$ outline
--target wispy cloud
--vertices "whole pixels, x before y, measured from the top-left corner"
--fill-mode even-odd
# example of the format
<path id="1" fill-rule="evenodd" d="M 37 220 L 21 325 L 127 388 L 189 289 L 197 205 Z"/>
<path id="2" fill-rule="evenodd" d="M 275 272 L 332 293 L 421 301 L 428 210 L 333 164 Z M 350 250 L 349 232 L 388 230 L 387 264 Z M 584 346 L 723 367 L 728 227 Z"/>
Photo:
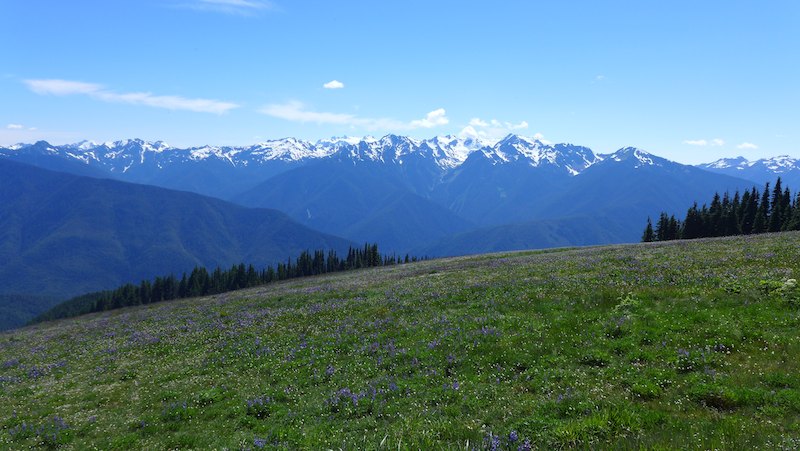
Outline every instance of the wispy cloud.
<path id="1" fill-rule="evenodd" d="M 725 145 L 725 140 L 719 138 L 715 138 L 710 140 L 703 139 L 691 140 L 684 140 L 683 143 L 688 145 L 704 147 L 709 146 L 717 147 Z"/>
<path id="2" fill-rule="evenodd" d="M 463 137 L 475 137 L 487 139 L 500 139 L 511 133 L 518 132 L 529 128 L 529 124 L 525 121 L 520 121 L 519 123 L 515 123 L 493 119 L 487 121 L 480 118 L 472 118 L 467 126 L 462 129 L 459 135 Z M 542 134 L 537 133 L 534 137 L 544 142 Z"/>
<path id="3" fill-rule="evenodd" d="M 37 80 L 23 80 L 30 90 L 38 94 L 43 95 L 51 94 L 52 95 L 92 94 L 103 90 L 102 86 L 97 84 L 66 80 L 54 79 L 41 79 Z"/>
<path id="4" fill-rule="evenodd" d="M 56 95 L 60 96 L 73 95 L 85 95 L 97 100 L 114 103 L 121 103 L 147 106 L 172 110 L 181 110 L 219 114 L 223 114 L 240 106 L 234 103 L 202 98 L 188 98 L 172 95 L 156 95 L 146 92 L 119 93 L 105 88 L 98 84 L 76 81 L 53 79 L 41 79 L 37 80 L 23 80 L 30 90 L 41 95 Z"/>
<path id="5" fill-rule="evenodd" d="M 359 119 L 354 115 L 342 113 L 319 112 L 306 109 L 305 105 L 301 102 L 295 101 L 291 101 L 284 104 L 270 104 L 261 108 L 258 112 L 274 117 L 295 122 L 309 122 L 323 124 L 347 124 L 362 125 L 359 123 L 367 120 L 365 119 Z"/>
<path id="6" fill-rule="evenodd" d="M 699 139 L 697 140 L 684 140 L 683 143 L 688 145 L 697 146 L 706 146 L 708 145 L 708 141 L 704 139 Z"/>
<path id="7" fill-rule="evenodd" d="M 337 80 L 330 80 L 332 81 L 323 84 L 323 88 L 328 89 L 341 89 L 345 87 L 344 83 L 341 82 Z"/>
<path id="8" fill-rule="evenodd" d="M 175 4 L 174 6 L 179 8 L 200 11 L 214 12 L 232 15 L 249 16 L 263 11 L 274 10 L 276 6 L 272 2 L 264 0 L 191 0 Z"/>
<path id="9" fill-rule="evenodd" d="M 745 149 L 754 150 L 760 148 L 756 144 L 748 142 L 744 142 L 736 146 L 739 149 Z"/>
<path id="10" fill-rule="evenodd" d="M 24 128 L 24 126 L 20 124 L 16 124 L 12 123 L 6 126 L 7 129 L 15 130 L 19 130 Z"/>
<path id="11" fill-rule="evenodd" d="M 368 118 L 346 113 L 321 112 L 308 109 L 302 102 L 291 101 L 283 104 L 268 104 L 257 111 L 261 113 L 277 118 L 295 122 L 341 125 L 362 128 L 369 131 L 378 130 L 384 130 L 405 131 L 422 128 L 431 128 L 449 123 L 445 109 L 438 109 L 430 112 L 422 119 L 405 122 L 389 118 Z"/>

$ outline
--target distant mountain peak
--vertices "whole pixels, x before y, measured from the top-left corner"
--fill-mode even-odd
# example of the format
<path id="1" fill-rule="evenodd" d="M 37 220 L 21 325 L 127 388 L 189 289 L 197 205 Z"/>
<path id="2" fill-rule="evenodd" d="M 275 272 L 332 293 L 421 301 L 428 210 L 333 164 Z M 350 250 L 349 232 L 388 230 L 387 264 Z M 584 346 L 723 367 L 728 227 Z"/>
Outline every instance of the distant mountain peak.
<path id="1" fill-rule="evenodd" d="M 740 167 L 746 166 L 750 163 L 747 159 L 742 156 L 731 158 L 723 158 L 710 163 L 700 165 L 701 167 L 710 168 L 721 169 L 733 167 Z"/>
<path id="2" fill-rule="evenodd" d="M 94 141 L 90 140 L 83 140 L 76 143 L 68 145 L 67 146 L 82 150 L 88 150 L 99 146 L 100 144 Z"/>
<path id="3" fill-rule="evenodd" d="M 508 134 L 497 143 L 524 143 L 529 145 L 533 145 L 542 144 L 539 140 L 521 135 L 512 133 Z"/>
<path id="4" fill-rule="evenodd" d="M 707 170 L 728 171 L 745 171 L 750 169 L 764 171 L 774 174 L 779 174 L 796 171 L 800 172 L 800 159 L 792 157 L 788 155 L 781 155 L 773 157 L 764 158 L 756 160 L 749 160 L 741 156 L 734 158 L 723 158 L 710 163 L 700 164 L 699 167 Z"/>
<path id="5" fill-rule="evenodd" d="M 314 144 L 318 146 L 322 145 L 326 145 L 336 143 L 345 143 L 351 145 L 356 145 L 365 138 L 358 137 L 344 136 L 339 137 L 333 137 L 326 139 L 320 139 Z"/>
<path id="6" fill-rule="evenodd" d="M 651 166 L 660 167 L 673 164 L 679 164 L 655 155 L 639 148 L 627 146 L 620 149 L 610 154 L 599 155 L 598 158 L 607 164 L 611 162 L 620 163 L 631 165 L 635 168 L 647 167 Z"/>

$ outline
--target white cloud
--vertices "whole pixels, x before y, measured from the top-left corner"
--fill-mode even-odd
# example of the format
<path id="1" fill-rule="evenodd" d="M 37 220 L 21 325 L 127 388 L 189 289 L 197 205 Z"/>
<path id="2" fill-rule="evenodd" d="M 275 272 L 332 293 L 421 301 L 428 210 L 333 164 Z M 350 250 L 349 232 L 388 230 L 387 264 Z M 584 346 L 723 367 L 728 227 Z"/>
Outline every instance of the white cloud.
<path id="1" fill-rule="evenodd" d="M 323 84 L 324 89 L 340 89 L 344 88 L 344 84 L 341 82 L 337 80 L 330 80 L 332 81 Z"/>
<path id="2" fill-rule="evenodd" d="M 411 121 L 410 125 L 413 128 L 432 128 L 438 126 L 449 124 L 449 120 L 446 116 L 446 112 L 444 108 L 440 108 L 435 110 L 428 113 L 424 119 Z"/>
<path id="3" fill-rule="evenodd" d="M 48 94 L 57 95 L 86 94 L 87 95 L 101 91 L 103 87 L 97 84 L 66 80 L 54 79 L 45 79 L 43 80 L 24 80 L 24 83 L 34 92 L 41 95 L 46 95 Z"/>
<path id="4" fill-rule="evenodd" d="M 23 128 L 24 126 L 20 124 L 15 124 L 11 123 L 6 126 L 7 129 L 18 130 Z"/>
<path id="5" fill-rule="evenodd" d="M 165 96 L 158 96 L 147 92 L 131 93 L 124 93 L 120 94 L 111 92 L 96 93 L 95 97 L 110 102 L 115 102 L 149 106 L 159 108 L 174 110 L 182 110 L 220 114 L 225 113 L 232 109 L 239 106 L 233 103 L 199 98 L 187 98 L 169 95 Z"/>
<path id="6" fill-rule="evenodd" d="M 749 149 L 753 150 L 758 149 L 758 146 L 756 144 L 748 142 L 744 142 L 736 146 L 739 149 Z"/>
<path id="7" fill-rule="evenodd" d="M 688 145 L 697 146 L 706 146 L 708 145 L 708 141 L 704 139 L 700 139 L 698 140 L 684 140 L 683 143 Z"/>
<path id="8" fill-rule="evenodd" d="M 268 104 L 257 111 L 261 113 L 277 118 L 295 122 L 308 122 L 322 124 L 347 125 L 347 126 L 363 128 L 370 131 L 375 130 L 387 130 L 404 131 L 422 128 L 430 128 L 449 123 L 445 110 L 440 108 L 429 113 L 423 119 L 404 122 L 389 118 L 367 118 L 345 113 L 321 112 L 308 109 L 302 102 L 291 101 L 283 104 Z"/>
<path id="9" fill-rule="evenodd" d="M 726 143 L 723 139 L 717 138 L 709 140 L 704 139 L 690 140 L 684 140 L 683 143 L 688 145 L 705 147 L 706 146 L 711 146 L 713 147 L 722 146 Z"/>
<path id="10" fill-rule="evenodd" d="M 274 104 L 266 105 L 258 111 L 267 115 L 286 120 L 297 122 L 312 122 L 322 124 L 353 124 L 359 120 L 356 116 L 349 114 L 337 113 L 319 112 L 307 110 L 302 102 L 295 101 L 291 101 L 284 104 Z"/>
<path id="11" fill-rule="evenodd" d="M 227 14 L 249 16 L 261 11 L 271 10 L 275 9 L 275 5 L 271 2 L 263 0 L 196 0 L 192 1 L 175 4 L 175 7 L 200 11 L 217 12 Z"/>
<path id="12" fill-rule="evenodd" d="M 473 118 L 466 127 L 462 129 L 459 135 L 463 137 L 478 137 L 488 139 L 500 139 L 511 133 L 529 128 L 529 124 L 525 121 L 514 123 L 492 119 L 488 121 L 478 118 Z M 541 134 L 537 133 L 534 138 L 545 142 Z"/>
<path id="13" fill-rule="evenodd" d="M 119 93 L 105 89 L 102 85 L 68 80 L 47 79 L 43 80 L 27 80 L 23 81 L 31 91 L 41 95 L 85 95 L 97 100 L 114 103 L 122 103 L 147 106 L 172 110 L 181 110 L 221 114 L 238 107 L 235 103 L 199 98 L 188 98 L 170 95 L 157 95 L 147 92 Z"/>

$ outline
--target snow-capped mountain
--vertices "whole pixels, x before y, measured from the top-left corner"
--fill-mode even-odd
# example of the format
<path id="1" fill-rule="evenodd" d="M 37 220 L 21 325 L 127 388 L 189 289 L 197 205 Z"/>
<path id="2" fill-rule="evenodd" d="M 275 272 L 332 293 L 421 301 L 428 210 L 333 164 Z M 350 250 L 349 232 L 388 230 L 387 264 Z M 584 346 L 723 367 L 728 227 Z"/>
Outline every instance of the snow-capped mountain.
<path id="1" fill-rule="evenodd" d="M 245 192 L 255 205 L 262 185 L 275 176 L 312 165 L 317 178 L 325 171 L 341 171 L 343 164 L 392 182 L 381 189 L 390 190 L 399 187 L 423 198 L 431 199 L 471 221 L 481 222 L 492 216 L 516 218 L 518 206 L 533 207 L 541 202 L 542 194 L 564 184 L 566 179 L 579 178 L 593 167 L 617 168 L 616 173 L 647 168 L 660 168 L 678 173 L 687 167 L 632 147 L 627 147 L 610 154 L 595 154 L 590 148 L 566 143 L 552 144 L 533 138 L 511 134 L 498 141 L 489 141 L 477 137 L 441 136 L 425 139 L 394 135 L 379 137 L 336 137 L 312 142 L 291 137 L 260 142 L 249 146 L 204 146 L 185 148 L 174 147 L 162 141 L 153 142 L 131 139 L 100 143 L 89 141 L 57 146 L 41 141 L 34 144 L 0 148 L 0 156 L 55 170 L 185 190 L 237 201 Z M 779 170 L 784 177 L 799 172 L 796 159 L 781 157 L 752 163 L 742 159 L 720 161 L 700 168 L 760 182 L 773 179 Z M 497 209 L 501 204 L 505 210 L 500 214 Z M 365 175 L 352 175 L 357 179 L 364 179 Z M 278 191 L 263 188 L 265 193 Z"/>
<path id="2" fill-rule="evenodd" d="M 741 171 L 746 170 L 749 168 L 758 167 L 766 169 L 774 173 L 778 174 L 800 169 L 800 159 L 794 158 L 787 155 L 773 157 L 750 161 L 745 158 L 740 156 L 735 158 L 723 158 L 711 163 L 698 165 L 706 169 L 733 169 Z"/>
<path id="3" fill-rule="evenodd" d="M 736 168 L 740 170 L 752 166 L 755 162 L 750 162 L 745 158 L 741 156 L 733 158 L 723 158 L 710 163 L 703 164 L 697 165 L 700 167 L 706 169 L 721 169 Z"/>
<path id="4" fill-rule="evenodd" d="M 220 161 L 235 167 L 265 166 L 275 162 L 302 163 L 335 156 L 342 159 L 402 164 L 409 157 L 431 160 L 443 173 L 458 167 L 474 152 L 480 152 L 496 164 L 523 162 L 532 167 L 546 166 L 557 167 L 572 175 L 576 175 L 599 160 L 589 148 L 567 144 L 552 145 L 518 135 L 510 135 L 497 142 L 471 137 L 439 136 L 423 140 L 397 135 L 388 135 L 381 138 L 368 137 L 360 138 L 345 137 L 320 140 L 314 143 L 296 138 L 286 138 L 262 142 L 249 146 L 205 146 L 185 148 L 173 147 L 162 141 L 151 142 L 138 139 L 130 139 L 101 143 L 86 141 L 58 146 L 54 146 L 42 141 L 31 145 L 22 144 L 0 149 L 0 156 L 11 157 L 34 154 L 57 156 L 78 161 L 88 165 L 101 167 L 112 173 L 125 173 L 139 166 L 152 166 L 157 169 L 165 169 L 169 166 L 189 162 Z"/>
<path id="5" fill-rule="evenodd" d="M 781 177 L 784 184 L 793 188 L 800 187 L 800 159 L 783 155 L 774 157 L 755 160 L 751 161 L 741 156 L 734 158 L 725 158 L 709 163 L 698 165 L 698 167 L 709 171 L 743 178 L 761 184 L 774 183 L 777 177 Z"/>
<path id="6" fill-rule="evenodd" d="M 641 149 L 633 147 L 626 147 L 609 154 L 603 154 L 598 156 L 598 160 L 605 161 L 607 165 L 609 162 L 622 163 L 630 165 L 634 168 L 639 168 L 645 166 L 656 166 L 661 167 L 675 163 L 663 158 L 654 155 Z"/>
<path id="7" fill-rule="evenodd" d="M 178 148 L 161 141 L 152 142 L 134 139 L 100 143 L 88 141 L 58 146 L 43 142 L 0 149 L 0 157 L 58 171 L 190 191 L 226 199 L 247 207 L 276 208 L 306 226 L 359 242 L 374 241 L 389 249 L 408 251 L 416 246 L 476 227 L 489 227 L 565 218 L 594 226 L 605 242 L 637 240 L 645 219 L 665 210 L 679 214 L 695 201 L 702 200 L 715 191 L 724 192 L 752 186 L 734 164 L 717 163 L 717 171 L 732 169 L 734 177 L 708 172 L 714 169 L 686 166 L 629 146 L 600 156 L 588 148 L 572 144 L 553 144 L 533 138 L 511 134 L 495 142 L 475 137 L 441 136 L 425 139 L 394 135 L 379 137 L 336 137 L 312 142 L 292 137 L 265 141 L 247 146 L 205 146 Z M 781 176 L 790 175 L 795 161 L 783 157 L 768 164 L 751 164 L 746 168 L 785 169 Z"/>

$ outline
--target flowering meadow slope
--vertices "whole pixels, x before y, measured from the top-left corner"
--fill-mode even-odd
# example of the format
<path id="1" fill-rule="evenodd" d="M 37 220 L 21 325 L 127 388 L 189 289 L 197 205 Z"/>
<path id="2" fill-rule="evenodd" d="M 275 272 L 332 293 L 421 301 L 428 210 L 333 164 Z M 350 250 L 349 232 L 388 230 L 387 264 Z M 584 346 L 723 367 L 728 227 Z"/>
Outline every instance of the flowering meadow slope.
<path id="1" fill-rule="evenodd" d="M 66 449 L 164 448 L 527 449 L 538 447 L 797 448 L 800 444 L 800 296 L 796 280 L 800 274 L 800 232 L 720 239 L 500 254 L 438 260 L 289 281 L 223 295 L 120 310 L 38 325 L 0 335 L 0 449 L 58 445 Z"/>

